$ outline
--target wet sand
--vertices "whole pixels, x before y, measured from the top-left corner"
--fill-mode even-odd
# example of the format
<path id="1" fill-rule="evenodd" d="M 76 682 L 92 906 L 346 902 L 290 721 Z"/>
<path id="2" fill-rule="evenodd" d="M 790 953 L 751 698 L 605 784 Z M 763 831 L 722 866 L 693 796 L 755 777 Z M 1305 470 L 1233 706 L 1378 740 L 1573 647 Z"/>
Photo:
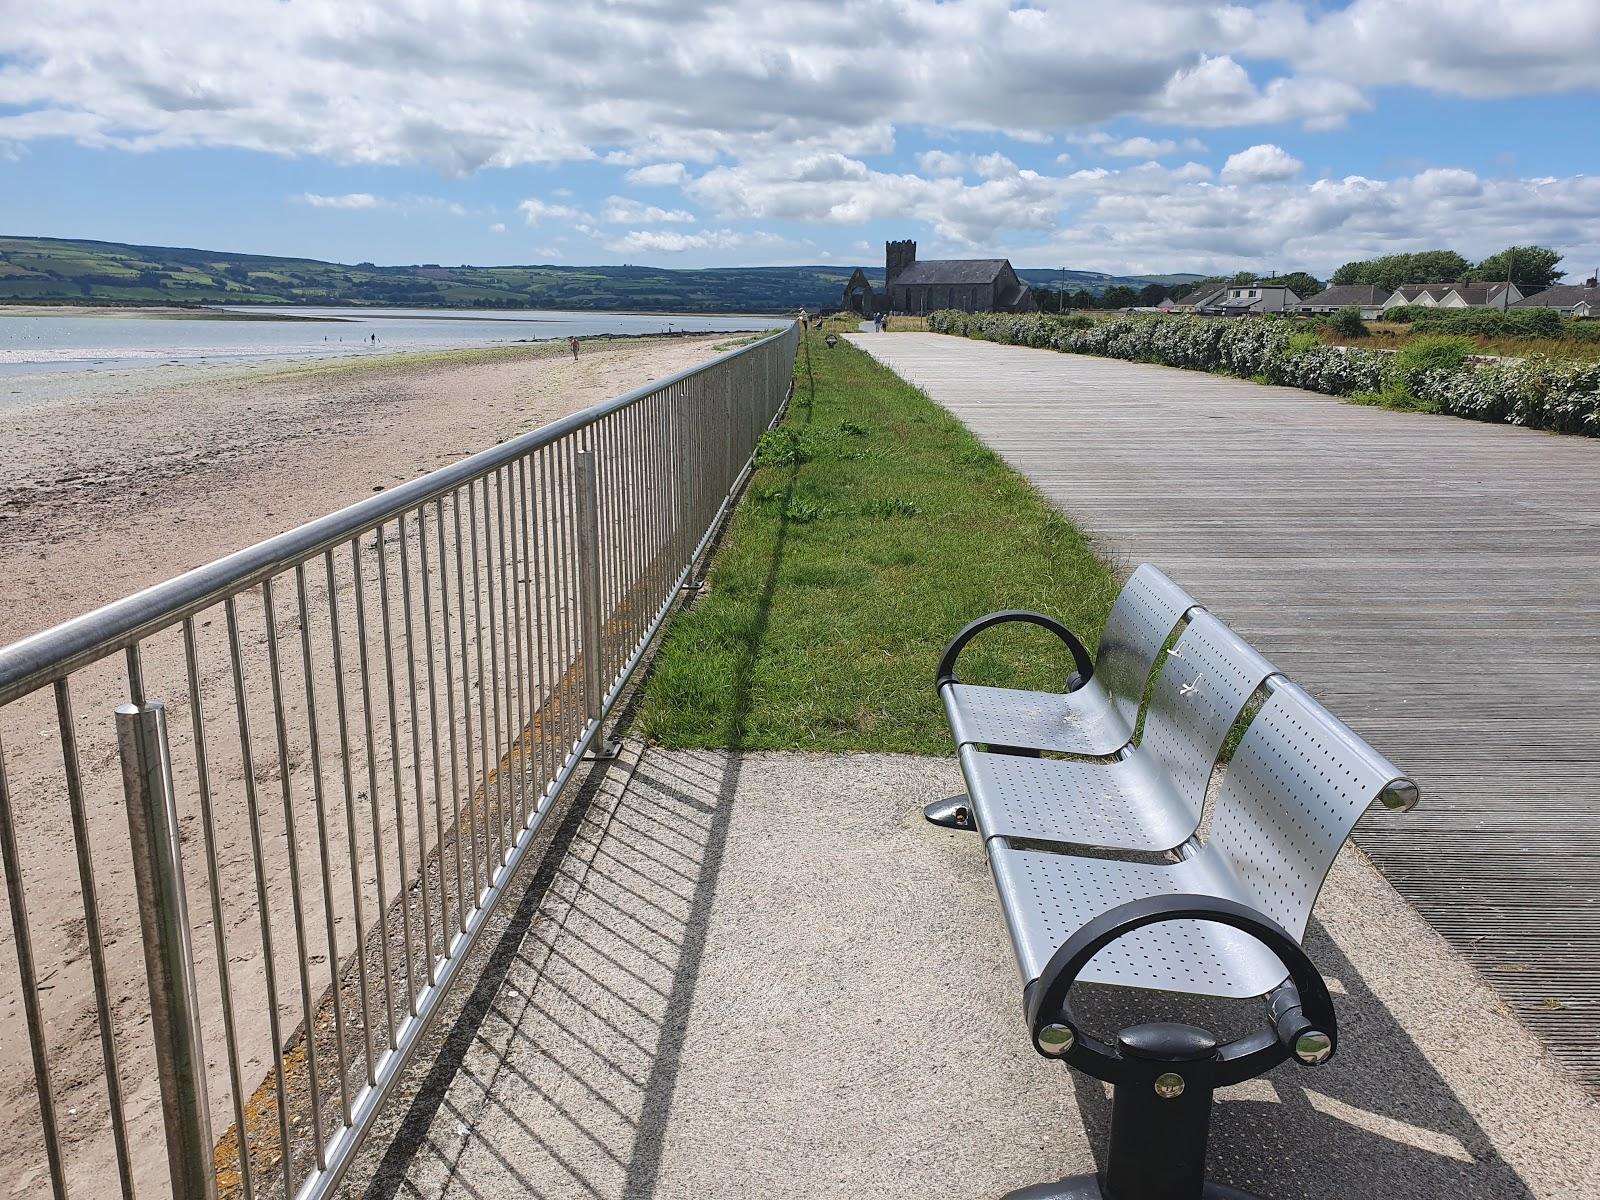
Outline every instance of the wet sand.
<path id="1" fill-rule="evenodd" d="M 727 336 L 587 342 L 576 364 L 562 345 L 425 353 L 351 363 L 322 360 L 281 369 L 170 368 L 42 380 L 26 406 L 0 416 L 0 644 L 12 641 L 570 413 L 711 357 Z M 0 711 L 0 736 L 14 804 L 69 1175 L 80 1188 L 114 1190 L 114 1161 L 85 924 L 62 773 L 57 709 L 47 691 Z M 166 1189 L 148 1011 L 111 709 L 125 696 L 119 660 L 75 676 L 72 695 L 117 1041 L 140 1192 Z M 255 1090 L 272 1063 L 263 994 L 241 760 L 220 736 L 212 748 L 216 836 L 234 993 L 239 997 L 243 1092 Z M 0 1108 L 17 1134 L 0 1147 L 0 1196 L 33 1194 L 46 1185 L 10 922 L 0 922 Z M 213 989 L 217 968 L 193 782 L 193 746 L 180 640 L 169 634 L 145 643 L 145 667 L 154 693 L 168 698 L 175 769 L 191 781 L 178 789 L 202 988 Z M 258 730 L 256 771 L 262 799 L 270 907 L 280 927 L 275 953 L 281 982 L 293 979 L 294 939 L 288 936 L 283 813 L 273 814 L 280 765 L 298 798 L 311 794 L 303 744 L 294 735 L 282 765 L 270 744 L 270 730 Z M 228 688 L 223 621 L 210 609 L 198 623 L 207 722 L 225 725 Z M 265 621 L 257 603 L 240 607 L 247 675 L 261 680 Z M 212 1080 L 225 1085 L 227 1066 L 213 1003 L 204 1030 Z M 230 1089 L 215 1085 L 210 1101 L 217 1135 L 231 1124 Z M 325 656 L 317 667 L 319 719 L 327 722 L 331 672 Z M 373 743 L 381 781 L 397 753 L 380 728 Z M 352 944 L 348 907 L 334 897 L 342 958 Z M 304 727 L 307 706 L 291 685 L 286 705 L 292 730 Z M 287 987 L 278 1004 L 286 1032 L 296 1027 L 297 995 Z M 370 841 L 362 837 L 355 850 L 364 887 L 375 867 Z M 355 585 L 342 563 L 333 588 L 347 607 Z M 326 611 L 328 586 L 312 575 L 310 607 Z M 280 639 L 294 601 L 292 585 L 277 600 Z M 307 902 L 318 912 L 322 891 L 307 861 Z M 340 860 L 350 852 L 336 821 L 329 847 Z M 411 846 L 438 843 L 420 819 Z M 312 954 L 312 965 L 326 986 L 328 958 Z"/>

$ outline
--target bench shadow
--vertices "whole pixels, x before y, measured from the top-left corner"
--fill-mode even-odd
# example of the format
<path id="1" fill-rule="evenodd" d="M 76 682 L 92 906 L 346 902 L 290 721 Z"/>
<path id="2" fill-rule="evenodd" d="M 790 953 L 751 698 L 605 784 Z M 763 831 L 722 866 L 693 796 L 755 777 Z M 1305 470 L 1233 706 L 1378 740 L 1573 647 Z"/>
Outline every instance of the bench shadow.
<path id="1" fill-rule="evenodd" d="M 1400 1198 L 1482 1197 L 1497 1200 L 1526 1200 L 1534 1195 L 1514 1168 L 1502 1158 L 1485 1132 L 1348 960 L 1315 917 L 1304 938 L 1308 954 L 1329 981 L 1340 1025 L 1339 1052 L 1326 1067 L 1312 1069 L 1285 1062 L 1259 1079 L 1218 1093 L 1211 1130 L 1208 1179 L 1264 1197 L 1301 1197 L 1307 1200 L 1345 1200 L 1357 1196 Z M 1094 988 L 1083 1010 L 1099 1034 L 1163 1013 L 1163 1019 L 1189 1021 L 1228 1037 L 1260 1025 L 1260 1007 L 1151 993 L 1130 995 L 1125 989 Z M 1111 1115 L 1108 1088 L 1079 1072 L 1067 1072 L 1100 1169 L 1104 1169 Z"/>

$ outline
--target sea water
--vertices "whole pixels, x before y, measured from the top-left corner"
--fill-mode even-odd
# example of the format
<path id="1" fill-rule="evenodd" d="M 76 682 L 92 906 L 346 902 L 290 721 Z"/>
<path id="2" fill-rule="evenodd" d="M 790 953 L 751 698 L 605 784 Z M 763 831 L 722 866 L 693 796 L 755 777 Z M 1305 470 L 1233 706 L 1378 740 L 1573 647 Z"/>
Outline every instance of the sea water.
<path id="1" fill-rule="evenodd" d="M 286 307 L 270 309 L 238 308 L 227 311 L 317 320 L 249 320 L 197 319 L 184 316 L 88 315 L 9 315 L 0 307 L 0 376 L 129 368 L 200 362 L 217 363 L 479 347 L 549 339 L 677 332 L 731 332 L 763 329 L 781 324 L 778 318 L 576 311 Z"/>

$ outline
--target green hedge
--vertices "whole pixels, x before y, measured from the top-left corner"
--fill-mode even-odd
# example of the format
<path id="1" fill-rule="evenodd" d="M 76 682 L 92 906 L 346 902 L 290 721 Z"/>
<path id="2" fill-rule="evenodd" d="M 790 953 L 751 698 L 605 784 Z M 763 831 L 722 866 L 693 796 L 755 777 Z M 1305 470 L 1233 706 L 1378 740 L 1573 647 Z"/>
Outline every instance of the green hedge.
<path id="1" fill-rule="evenodd" d="M 1396 364 L 1394 355 L 1366 349 L 1324 345 L 1309 338 L 1287 321 L 1268 317 L 1231 319 L 1161 316 L 1131 316 L 1098 321 L 1084 329 L 1047 315 L 971 314 L 942 309 L 927 319 L 931 331 L 999 342 L 1228 374 L 1347 397 L 1370 397 L 1461 417 L 1586 436 L 1600 436 L 1600 363 L 1533 358 L 1490 364 L 1461 361 L 1459 365 L 1419 370 L 1415 363 Z"/>

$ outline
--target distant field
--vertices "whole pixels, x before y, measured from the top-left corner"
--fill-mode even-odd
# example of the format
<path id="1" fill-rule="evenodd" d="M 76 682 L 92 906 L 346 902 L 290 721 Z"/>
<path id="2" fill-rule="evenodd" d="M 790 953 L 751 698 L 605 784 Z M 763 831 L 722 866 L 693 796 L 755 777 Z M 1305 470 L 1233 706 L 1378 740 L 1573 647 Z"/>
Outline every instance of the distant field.
<path id="1" fill-rule="evenodd" d="M 153 304 L 365 305 L 694 312 L 788 312 L 803 306 L 815 311 L 836 306 L 852 267 L 811 266 L 678 270 L 644 267 L 586 267 L 540 266 L 476 267 L 354 265 L 188 249 L 0 236 L 0 303 Z"/>
<path id="2" fill-rule="evenodd" d="M 180 248 L 46 238 L 0 237 L 0 302 L 30 302 L 156 304 L 367 305 L 641 311 L 787 313 L 803 308 L 813 312 L 836 309 L 854 265 L 679 269 L 636 266 L 376 266 Z M 1180 277 L 1160 276 L 1125 278 L 1087 272 L 1065 272 L 1069 284 L 1097 292 L 1115 284 L 1141 285 Z M 1059 272 L 1021 271 L 1023 278 L 1037 286 L 1055 286 Z M 874 286 L 882 287 L 882 267 L 865 271 Z"/>

